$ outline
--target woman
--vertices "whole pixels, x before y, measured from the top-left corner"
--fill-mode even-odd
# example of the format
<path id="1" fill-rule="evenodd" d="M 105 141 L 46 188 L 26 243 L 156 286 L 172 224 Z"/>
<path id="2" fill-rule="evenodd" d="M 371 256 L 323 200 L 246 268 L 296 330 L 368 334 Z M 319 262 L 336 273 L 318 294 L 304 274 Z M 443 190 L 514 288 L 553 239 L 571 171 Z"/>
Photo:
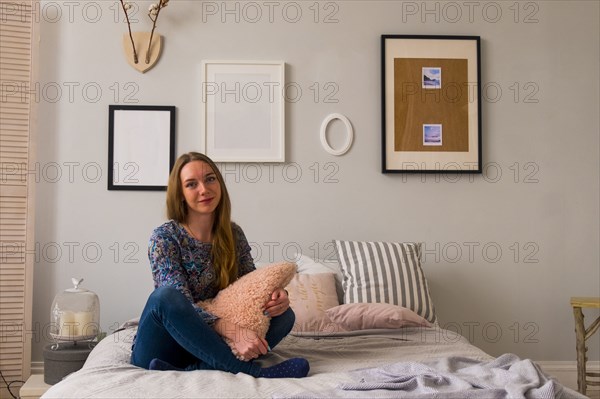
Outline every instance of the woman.
<path id="1" fill-rule="evenodd" d="M 294 358 L 264 369 L 251 361 L 271 350 L 291 331 L 295 318 L 284 289 L 275 289 L 265 307 L 265 313 L 271 317 L 270 327 L 265 339 L 258 337 L 256 333 L 216 317 L 195 305 L 198 301 L 213 298 L 221 290 L 243 275 L 255 269 L 249 245 L 241 228 L 231 221 L 231 204 L 223 178 L 213 161 L 203 154 L 192 152 L 179 156 L 170 175 L 167 190 L 167 210 L 169 221 L 155 229 L 150 239 L 149 255 L 155 287 L 143 311 L 132 350 L 131 363 L 140 367 L 157 370 L 222 370 L 234 373 L 242 372 L 256 377 L 275 378 L 299 378 L 308 375 L 309 364 L 305 359 Z M 222 337 L 231 339 L 239 353 L 248 361 L 240 361 L 232 353 Z"/>

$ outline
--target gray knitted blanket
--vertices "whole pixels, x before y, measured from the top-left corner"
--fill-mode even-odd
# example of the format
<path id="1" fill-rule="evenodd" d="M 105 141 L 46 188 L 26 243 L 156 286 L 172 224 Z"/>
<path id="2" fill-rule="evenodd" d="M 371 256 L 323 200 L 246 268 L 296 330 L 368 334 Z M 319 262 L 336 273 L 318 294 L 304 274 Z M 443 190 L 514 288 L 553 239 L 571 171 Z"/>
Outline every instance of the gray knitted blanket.
<path id="1" fill-rule="evenodd" d="M 338 385 L 337 389 L 327 392 L 307 393 L 293 397 L 322 398 L 327 397 L 364 398 L 469 399 L 499 399 L 516 398 L 539 399 L 561 398 L 586 399 L 584 396 L 562 385 L 547 375 L 532 360 L 522 360 L 513 354 L 505 354 L 493 360 L 484 362 L 462 357 L 446 357 L 438 360 L 423 363 L 411 362 L 399 362 L 380 367 L 356 370 L 349 373 L 354 382 L 345 382 Z"/>

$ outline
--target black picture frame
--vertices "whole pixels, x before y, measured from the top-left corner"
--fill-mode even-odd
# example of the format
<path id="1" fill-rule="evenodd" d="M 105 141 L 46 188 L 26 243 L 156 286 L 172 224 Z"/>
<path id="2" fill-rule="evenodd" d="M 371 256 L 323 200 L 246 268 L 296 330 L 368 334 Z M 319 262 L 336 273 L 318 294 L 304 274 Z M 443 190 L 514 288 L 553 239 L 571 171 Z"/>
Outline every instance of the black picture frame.
<path id="1" fill-rule="evenodd" d="M 108 132 L 108 190 L 166 191 L 168 176 L 175 162 L 175 132 L 176 106 L 142 105 L 109 105 Z"/>
<path id="2" fill-rule="evenodd" d="M 482 113 L 481 90 L 481 36 L 421 35 L 407 35 L 385 34 L 381 36 L 382 133 L 382 173 L 482 173 Z"/>

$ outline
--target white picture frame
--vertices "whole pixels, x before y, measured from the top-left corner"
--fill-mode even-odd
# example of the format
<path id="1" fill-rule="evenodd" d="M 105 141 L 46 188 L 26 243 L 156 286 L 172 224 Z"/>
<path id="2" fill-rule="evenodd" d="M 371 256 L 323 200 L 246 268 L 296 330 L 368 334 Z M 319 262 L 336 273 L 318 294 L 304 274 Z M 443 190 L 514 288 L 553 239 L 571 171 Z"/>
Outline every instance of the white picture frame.
<path id="1" fill-rule="evenodd" d="M 350 148 L 352 144 L 354 137 L 354 133 L 353 128 L 348 118 L 342 114 L 336 113 L 332 113 L 326 117 L 322 123 L 320 131 L 320 137 L 321 143 L 324 149 L 329 153 L 336 156 L 340 156 L 345 154 Z M 337 119 L 344 123 L 346 136 L 345 141 L 341 148 L 335 149 L 330 145 L 327 139 L 327 128 L 330 122 Z"/>
<path id="2" fill-rule="evenodd" d="M 205 146 L 205 152 L 214 162 L 285 162 L 285 63 L 281 61 L 230 61 L 208 60 L 201 63 L 202 119 L 202 134 Z"/>

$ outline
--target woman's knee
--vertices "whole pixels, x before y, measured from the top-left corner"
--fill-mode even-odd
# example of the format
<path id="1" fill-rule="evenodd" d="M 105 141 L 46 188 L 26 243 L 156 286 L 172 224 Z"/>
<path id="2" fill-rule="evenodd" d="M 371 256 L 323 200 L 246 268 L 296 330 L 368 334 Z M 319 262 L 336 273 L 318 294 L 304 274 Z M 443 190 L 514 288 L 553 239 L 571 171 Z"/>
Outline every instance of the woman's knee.
<path id="1" fill-rule="evenodd" d="M 271 319 L 271 324 L 268 332 L 266 338 L 272 349 L 283 339 L 290 333 L 294 326 L 295 320 L 295 316 L 294 312 L 290 309 L 279 316 L 275 317 Z"/>
<path id="2" fill-rule="evenodd" d="M 280 316 L 283 316 L 285 318 L 286 324 L 288 324 L 291 326 L 293 326 L 295 322 L 295 314 L 292 309 L 293 308 L 289 308 Z"/>
<path id="3" fill-rule="evenodd" d="M 174 305 L 187 303 L 188 301 L 184 294 L 178 290 L 174 287 L 170 286 L 162 286 L 156 288 L 151 294 L 148 301 L 149 302 L 155 305 Z"/>
<path id="4" fill-rule="evenodd" d="M 282 314 L 272 319 L 272 324 L 276 324 L 280 328 L 284 329 L 286 332 L 286 334 L 290 332 L 294 325 L 295 321 L 295 314 L 291 308 L 289 308 Z"/>

